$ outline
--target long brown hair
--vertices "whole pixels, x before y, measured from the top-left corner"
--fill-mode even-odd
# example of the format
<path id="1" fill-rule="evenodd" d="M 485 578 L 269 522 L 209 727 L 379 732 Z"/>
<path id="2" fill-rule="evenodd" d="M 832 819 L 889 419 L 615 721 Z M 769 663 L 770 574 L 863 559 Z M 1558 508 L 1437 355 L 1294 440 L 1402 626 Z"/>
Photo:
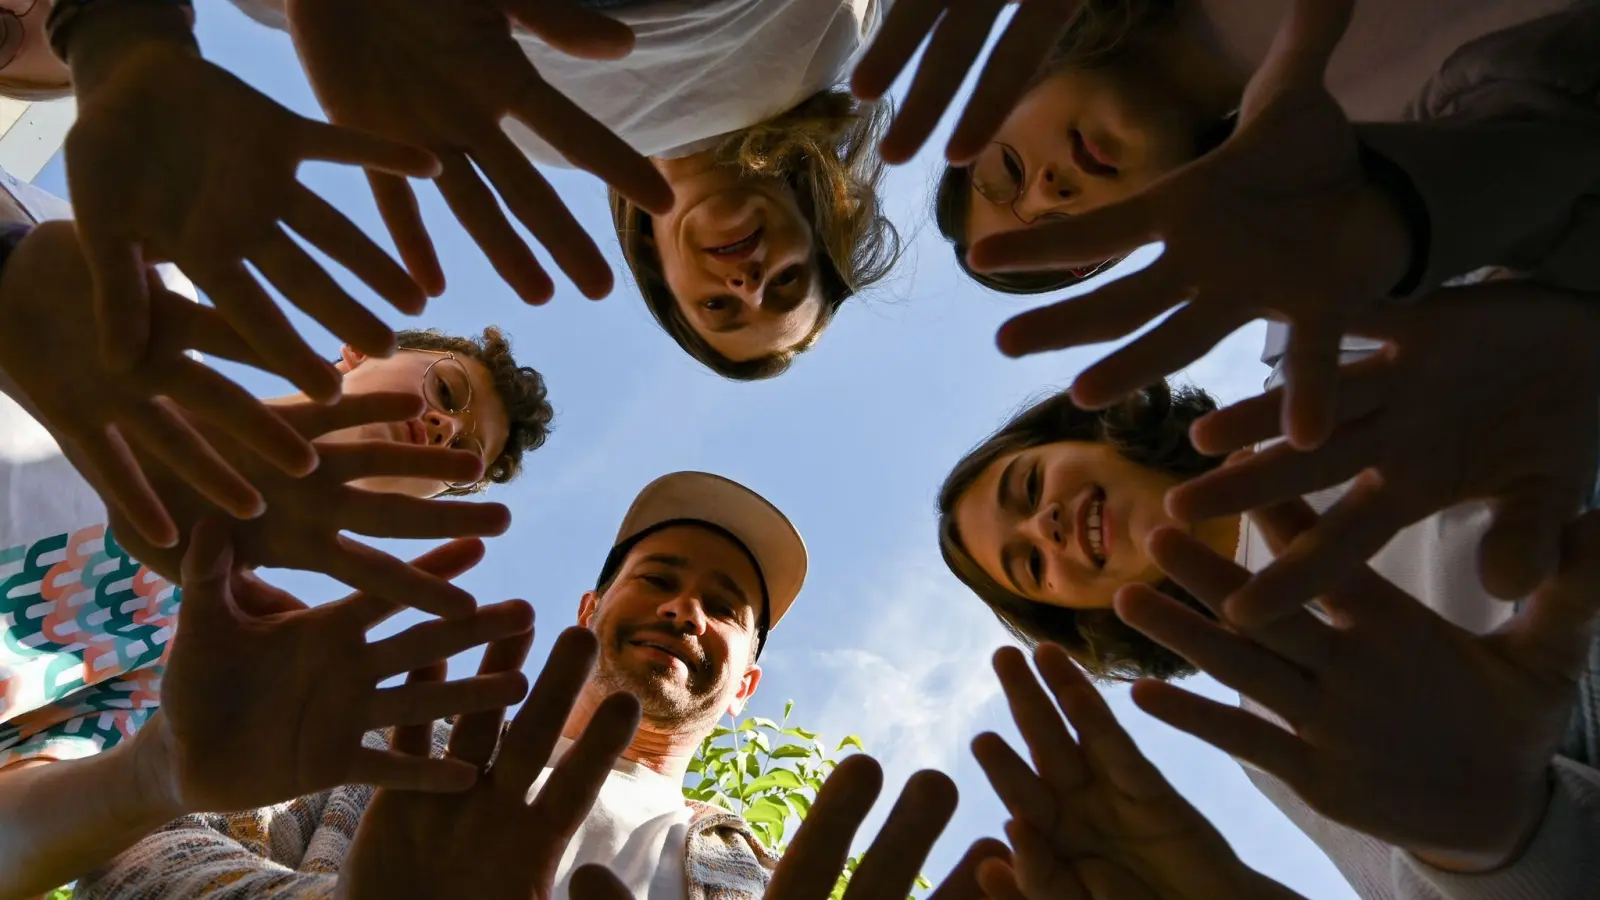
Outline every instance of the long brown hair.
<path id="1" fill-rule="evenodd" d="M 1065 70 L 1101 67 L 1128 50 L 1141 36 L 1169 19 L 1179 7 L 1179 0 L 1084 0 L 1029 87 Z M 1036 294 L 1067 288 L 1105 270 L 1107 264 L 1068 271 L 985 273 L 971 269 L 966 260 L 968 247 L 966 231 L 971 198 L 970 167 L 946 166 L 939 179 L 935 193 L 934 220 L 942 236 L 952 245 L 959 268 L 970 277 L 987 288 L 1011 294 Z"/>
<path id="2" fill-rule="evenodd" d="M 1199 453 L 1188 440 L 1189 427 L 1196 419 L 1217 408 L 1215 401 L 1201 390 L 1158 382 L 1114 406 L 1097 412 L 1080 409 L 1063 390 L 1023 408 L 958 462 L 939 490 L 938 505 L 939 546 L 948 568 L 990 608 L 1013 636 L 1030 649 L 1043 641 L 1060 644 L 1095 679 L 1129 682 L 1144 677 L 1168 679 L 1194 674 L 1195 670 L 1186 660 L 1123 623 L 1112 610 L 1077 610 L 1041 603 L 1021 596 L 999 584 L 977 564 L 963 542 L 956 523 L 955 507 L 981 474 L 998 459 L 1028 448 L 1068 441 L 1108 444 L 1130 462 L 1188 479 L 1219 466 L 1222 460 Z M 1203 612 L 1205 608 L 1170 580 L 1157 585 L 1159 589 Z"/>
<path id="3" fill-rule="evenodd" d="M 614 225 L 626 263 L 654 319 L 688 354 L 726 378 L 749 381 L 773 377 L 787 370 L 794 358 L 814 345 L 846 299 L 886 277 L 902 252 L 898 232 L 882 211 L 879 193 L 885 167 L 876 150 L 893 112 L 888 103 L 862 103 L 840 88 L 814 95 L 782 115 L 727 136 L 715 150 L 719 164 L 734 166 L 749 177 L 783 179 L 793 189 L 817 239 L 823 303 L 813 329 L 798 344 L 750 361 L 732 361 L 713 349 L 687 321 L 668 285 L 652 239 L 650 215 L 613 190 L 610 197 Z"/>

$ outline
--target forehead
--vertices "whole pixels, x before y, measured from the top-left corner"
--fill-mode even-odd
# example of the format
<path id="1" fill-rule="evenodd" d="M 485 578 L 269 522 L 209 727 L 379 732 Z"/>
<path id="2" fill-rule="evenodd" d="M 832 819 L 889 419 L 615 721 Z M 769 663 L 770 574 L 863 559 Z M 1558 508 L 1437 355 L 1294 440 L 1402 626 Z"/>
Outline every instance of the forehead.
<path id="1" fill-rule="evenodd" d="M 723 576 L 734 582 L 753 603 L 758 603 L 762 595 L 760 574 L 744 546 L 718 531 L 690 524 L 666 527 L 640 540 L 630 551 L 623 564 L 624 569 L 640 564 L 648 557 L 660 555 L 680 558 L 686 562 L 687 569 L 698 574 Z"/>
<path id="2" fill-rule="evenodd" d="M 976 563 L 996 582 L 1003 584 L 1007 581 L 1000 569 L 1000 551 L 1014 527 L 1014 519 L 998 502 L 1000 484 L 1008 466 L 1027 451 L 1012 451 L 995 459 L 985 468 L 956 502 L 953 511 L 956 530 L 961 542 Z"/>

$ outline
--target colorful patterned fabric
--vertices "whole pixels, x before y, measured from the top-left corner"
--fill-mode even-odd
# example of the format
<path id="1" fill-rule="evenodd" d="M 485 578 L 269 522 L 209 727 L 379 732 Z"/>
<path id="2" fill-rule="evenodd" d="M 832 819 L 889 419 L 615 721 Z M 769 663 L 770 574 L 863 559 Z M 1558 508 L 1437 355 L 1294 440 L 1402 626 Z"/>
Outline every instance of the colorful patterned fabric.
<path id="1" fill-rule="evenodd" d="M 324 900 L 334 896 L 337 874 L 353 840 L 359 821 L 375 791 L 368 786 L 350 785 L 265 808 L 238 813 L 193 815 L 179 818 L 141 841 L 103 867 L 77 881 L 76 900 L 188 900 L 195 897 L 210 900 Z M 686 900 L 758 900 L 764 895 L 777 859 L 765 849 L 740 818 L 717 807 L 686 801 L 694 812 L 686 843 Z M 433 755 L 442 755 L 448 743 L 449 728 L 441 725 L 435 730 Z M 364 743 L 375 748 L 388 747 L 384 732 L 368 733 Z"/>

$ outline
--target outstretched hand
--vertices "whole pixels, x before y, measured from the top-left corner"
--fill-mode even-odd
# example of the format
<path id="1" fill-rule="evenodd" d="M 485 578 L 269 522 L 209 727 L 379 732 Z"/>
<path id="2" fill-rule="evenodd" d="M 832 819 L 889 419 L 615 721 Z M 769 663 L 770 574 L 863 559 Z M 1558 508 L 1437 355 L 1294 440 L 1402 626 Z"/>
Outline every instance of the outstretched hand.
<path id="1" fill-rule="evenodd" d="M 375 357 L 394 351 L 393 330 L 348 294 L 287 232 L 285 226 L 343 266 L 401 311 L 414 315 L 422 310 L 426 296 L 408 275 L 348 219 L 296 180 L 299 165 L 311 159 L 353 164 L 401 176 L 432 177 L 439 163 L 425 152 L 361 132 L 308 120 L 284 108 L 188 48 L 164 41 L 148 41 L 124 52 L 80 99 L 79 116 L 65 143 L 67 175 L 83 246 L 91 268 L 102 353 L 112 368 L 127 371 L 143 358 L 152 326 L 146 264 L 163 260 L 178 264 L 268 367 L 314 399 L 331 401 L 340 391 L 339 373 L 306 343 L 247 266 L 253 266 L 287 298 L 351 346 Z"/>
<path id="2" fill-rule="evenodd" d="M 1367 470 L 1378 477 L 1344 496 L 1227 604 L 1230 618 L 1255 624 L 1292 612 L 1377 553 L 1399 530 L 1442 509 L 1473 500 L 1490 502 L 1495 518 L 1479 553 L 1482 580 L 1489 592 L 1508 600 L 1526 595 L 1559 567 L 1562 529 L 1587 505 L 1600 438 L 1600 316 L 1591 299 L 1521 281 L 1496 281 L 1442 290 L 1419 305 L 1368 315 L 1358 332 L 1388 341 L 1384 349 L 1340 369 L 1338 426 L 1324 446 L 1306 453 L 1279 443 L 1174 487 L 1168 503 L 1176 515 L 1191 522 L 1238 513 L 1330 488 Z M 1191 431 L 1195 446 L 1205 453 L 1228 453 L 1277 436 L 1284 393 L 1274 390 L 1203 418 Z"/>
<path id="3" fill-rule="evenodd" d="M 1171 684 L 1146 680 L 1134 686 L 1133 699 L 1146 711 L 1275 777 L 1326 817 L 1418 854 L 1438 866 L 1481 872 L 1513 861 L 1540 821 L 1549 795 L 1548 769 L 1569 719 L 1600 596 L 1600 514 L 1590 513 L 1567 528 L 1560 572 L 1531 596 L 1516 617 L 1483 636 L 1458 628 L 1365 566 L 1318 599 L 1328 621 L 1304 609 L 1263 626 L 1225 625 L 1140 584 L 1122 589 L 1115 610 L 1127 623 L 1286 721 L 1286 729 L 1246 710 L 1200 697 Z M 1250 574 L 1178 529 L 1157 531 L 1149 541 L 1153 559 L 1174 580 L 1220 616 L 1224 601 Z M 1316 515 L 1299 500 L 1251 514 L 1276 553 L 1316 524 Z"/>
<path id="4" fill-rule="evenodd" d="M 238 566 L 226 528 L 214 520 L 196 525 L 183 565 L 178 631 L 162 679 L 161 708 L 139 735 L 143 742 L 161 747 L 162 777 L 177 812 L 228 811 L 264 806 L 351 782 L 422 791 L 464 791 L 476 781 L 476 767 L 454 760 L 433 760 L 363 748 L 362 735 L 370 729 L 418 724 L 451 715 L 477 713 L 519 701 L 527 690 L 526 678 L 518 671 L 494 672 L 449 683 L 378 687 L 387 678 L 444 661 L 474 646 L 529 633 L 533 609 L 519 600 L 483 607 L 456 621 L 425 621 L 382 640 L 368 642 L 366 632 L 402 608 L 401 604 L 364 592 L 311 608 Z M 462 541 L 442 546 L 413 561 L 414 566 L 444 580 L 459 576 L 482 560 L 482 542 Z"/>
<path id="5" fill-rule="evenodd" d="M 512 19 L 560 50 L 580 57 L 609 59 L 627 55 L 634 39 L 628 27 L 567 0 L 455 0 L 446 15 L 433 5 L 405 0 L 288 0 L 289 27 L 312 83 L 331 121 L 427 148 L 443 166 L 436 182 L 448 204 L 505 280 L 529 303 L 544 303 L 553 294 L 553 283 L 502 212 L 495 192 L 584 294 L 595 299 L 610 293 L 614 276 L 599 248 L 504 130 L 501 121 L 510 115 L 529 127 L 580 168 L 591 172 L 648 210 L 663 212 L 671 207 L 671 190 L 652 165 L 612 132 L 545 82 L 511 34 Z M 378 207 L 411 271 L 431 293 L 442 292 L 445 280 L 410 187 L 398 174 L 372 172 L 369 176 Z"/>
<path id="6" fill-rule="evenodd" d="M 1339 342 L 1351 318 L 1399 287 L 1411 262 L 1411 237 L 1397 204 L 1367 177 L 1353 129 L 1323 82 L 1327 64 L 1349 21 L 1353 0 L 1294 0 L 1264 61 L 1246 89 L 1236 131 L 1219 148 L 1118 203 L 1061 221 L 985 238 L 970 249 L 970 264 L 983 271 L 1068 269 L 1122 256 L 1146 244 L 1163 243 L 1162 256 L 1146 268 L 1086 294 L 1016 316 L 1003 326 L 997 338 L 1004 353 L 1017 356 L 1123 338 L 1177 306 L 1163 322 L 1082 373 L 1073 388 L 1074 399 L 1087 408 L 1102 408 L 1198 359 L 1227 335 L 1254 318 L 1268 316 L 1289 322 L 1284 432 L 1295 447 L 1315 447 L 1333 427 Z"/>
<path id="7" fill-rule="evenodd" d="M 1291 900 L 1299 895 L 1244 865 L 1213 825 L 1169 784 L 1117 722 L 1106 701 L 1059 646 L 1041 645 L 1035 658 L 1048 695 L 1035 678 L 1023 654 L 1014 648 L 1000 650 L 993 661 L 1018 728 L 1031 753 L 1031 765 L 995 733 L 982 735 L 972 744 L 975 756 L 1013 818 L 1006 828 L 1013 847 L 1012 860 L 985 863 L 979 874 L 989 896 L 999 900 L 1201 900 L 1226 897 L 1242 900 Z"/>
<path id="8" fill-rule="evenodd" d="M 152 270 L 149 274 L 150 342 L 139 365 L 127 373 L 114 372 L 101 361 L 93 331 L 83 326 L 93 318 L 92 285 L 72 222 L 54 221 L 37 225 L 11 254 L 0 282 L 0 368 L 20 389 L 38 417 L 67 448 L 144 540 L 163 548 L 178 542 L 181 532 L 166 507 L 166 500 L 145 476 L 134 450 L 155 457 L 188 487 L 229 515 L 245 519 L 262 514 L 262 494 L 217 452 L 176 407 L 180 407 L 229 435 L 244 451 L 253 451 L 283 473 L 300 475 L 314 467 L 317 457 L 309 441 L 237 384 L 187 354 L 188 349 L 249 364 L 255 356 L 216 311 L 169 292 Z"/>

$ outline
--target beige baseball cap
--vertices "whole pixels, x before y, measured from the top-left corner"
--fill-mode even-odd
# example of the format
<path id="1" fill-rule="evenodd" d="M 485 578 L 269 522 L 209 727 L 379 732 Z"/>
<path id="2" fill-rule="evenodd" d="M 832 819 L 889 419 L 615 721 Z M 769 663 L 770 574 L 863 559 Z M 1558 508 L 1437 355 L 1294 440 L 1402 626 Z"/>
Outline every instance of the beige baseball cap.
<path id="1" fill-rule="evenodd" d="M 808 563 L 806 545 L 795 527 L 776 506 L 749 488 L 727 478 L 705 472 L 685 471 L 665 475 L 650 483 L 639 493 L 625 516 L 599 580 L 603 584 L 620 565 L 628 550 L 646 535 L 669 525 L 684 523 L 705 523 L 727 533 L 750 553 L 756 563 L 767 598 L 767 629 L 774 628 L 794 603 L 804 582 Z"/>

